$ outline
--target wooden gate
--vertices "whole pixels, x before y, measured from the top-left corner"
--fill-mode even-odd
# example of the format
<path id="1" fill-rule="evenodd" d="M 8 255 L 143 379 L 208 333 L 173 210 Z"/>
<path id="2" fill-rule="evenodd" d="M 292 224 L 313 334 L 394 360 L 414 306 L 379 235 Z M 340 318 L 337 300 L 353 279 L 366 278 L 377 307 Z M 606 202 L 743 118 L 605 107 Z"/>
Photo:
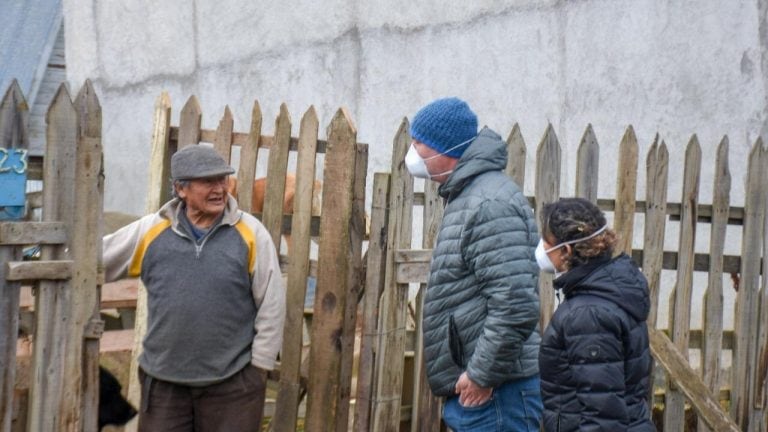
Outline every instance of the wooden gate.
<path id="1" fill-rule="evenodd" d="M 28 107 L 17 83 L 13 83 L 5 94 L 0 107 L 0 148 L 22 153 L 24 163 L 12 168 L 25 173 L 30 180 L 43 180 L 42 222 L 23 220 L 0 222 L 0 432 L 23 428 L 24 422 L 29 430 L 42 431 L 97 430 L 99 337 L 103 328 L 99 316 L 99 290 L 103 276 L 98 271 L 101 260 L 101 222 L 103 187 L 103 172 L 101 138 L 101 108 L 90 82 L 86 81 L 73 103 L 65 86 L 60 87 L 47 112 L 47 140 L 44 160 L 26 155 Z M 36 291 L 35 308 L 36 322 L 28 404 L 14 390 L 16 378 L 16 359 L 20 285 L 33 284 Z M 39 261 L 22 261 L 23 246 L 40 245 Z"/>

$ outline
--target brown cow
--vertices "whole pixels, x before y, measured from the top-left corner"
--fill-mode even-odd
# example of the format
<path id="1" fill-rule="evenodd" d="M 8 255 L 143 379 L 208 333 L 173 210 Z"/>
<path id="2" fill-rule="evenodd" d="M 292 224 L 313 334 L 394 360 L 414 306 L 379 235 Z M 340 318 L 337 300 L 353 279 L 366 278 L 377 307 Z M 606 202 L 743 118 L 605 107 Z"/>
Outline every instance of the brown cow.
<path id="1" fill-rule="evenodd" d="M 251 204 L 251 213 L 263 213 L 267 182 L 267 177 L 262 177 L 254 180 Z M 283 203 L 283 214 L 293 214 L 295 190 L 296 186 L 296 177 L 292 174 L 286 174 L 284 198 Z M 322 184 L 319 180 L 315 180 L 313 185 L 312 202 L 312 216 L 319 216 L 321 212 L 321 202 Z M 231 195 L 237 197 L 237 179 L 233 176 L 228 177 L 228 188 Z M 289 252 L 291 243 L 290 235 L 284 235 L 285 240 Z"/>

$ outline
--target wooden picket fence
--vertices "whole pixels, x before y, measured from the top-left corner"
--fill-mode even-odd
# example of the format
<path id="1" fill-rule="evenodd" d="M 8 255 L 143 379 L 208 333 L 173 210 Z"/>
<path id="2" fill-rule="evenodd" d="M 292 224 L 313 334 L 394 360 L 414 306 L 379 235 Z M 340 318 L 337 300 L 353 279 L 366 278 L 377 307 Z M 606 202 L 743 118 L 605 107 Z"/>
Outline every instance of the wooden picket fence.
<path id="1" fill-rule="evenodd" d="M 99 291 L 103 275 L 99 274 L 101 259 L 101 243 L 100 230 L 104 179 L 101 142 L 101 107 L 90 82 L 86 81 L 73 103 L 65 85 L 60 87 L 47 112 L 47 141 L 44 158 L 28 158 L 27 180 L 43 180 L 42 207 L 42 223 L 25 220 L 0 222 L 0 431 L 8 431 L 26 422 L 26 429 L 38 431 L 97 430 L 98 398 L 98 350 L 103 323 L 99 317 Z M 21 282 L 34 285 L 36 290 L 35 306 L 36 318 L 28 404 L 15 393 L 19 297 Z M 28 149 L 28 106 L 18 85 L 14 80 L 0 103 L 0 149 Z M 40 261 L 22 261 L 23 245 L 41 245 Z"/>
<path id="2" fill-rule="evenodd" d="M 272 135 L 262 135 L 263 120 L 258 101 L 254 105 L 248 132 L 235 132 L 231 111 L 226 107 L 216 129 L 203 129 L 200 105 L 192 95 L 181 110 L 179 126 L 171 126 L 171 98 L 162 93 L 155 107 L 147 212 L 155 211 L 170 198 L 170 155 L 187 145 L 211 145 L 227 159 L 238 164 L 238 203 L 249 212 L 258 159 L 267 152 L 267 190 L 261 219 L 278 246 L 281 234 L 291 233 L 291 251 L 281 250 L 281 265 L 287 278 L 287 316 L 279 369 L 269 375 L 278 384 L 269 430 L 294 431 L 301 420 L 307 431 L 435 431 L 440 430 L 440 403 L 425 384 L 420 320 L 432 246 L 442 217 L 442 201 L 437 195 L 437 185 L 429 181 L 419 193 L 402 162 L 411 141 L 406 118 L 394 136 L 391 172 L 373 175 L 369 235 L 365 226 L 365 191 L 368 155 L 348 114 L 341 108 L 329 123 L 326 140 L 318 138 L 319 122 L 312 106 L 303 115 L 296 137 L 286 105 L 281 106 Z M 668 379 L 663 398 L 665 431 L 682 431 L 686 403 L 696 411 L 701 430 L 766 431 L 765 394 L 768 369 L 768 290 L 761 271 L 767 251 L 765 179 L 768 158 L 761 139 L 755 143 L 748 162 L 744 207 L 731 206 L 727 137 L 718 146 L 712 204 L 699 203 L 701 149 L 695 135 L 687 145 L 681 200 L 667 200 L 669 160 L 666 144 L 657 136 L 646 155 L 646 200 L 637 200 L 639 149 L 633 129 L 628 127 L 619 147 L 615 199 L 598 199 L 599 165 L 599 145 L 591 126 L 587 128 L 577 154 L 575 192 L 561 191 L 561 147 L 551 125 L 536 149 L 535 196 L 529 197 L 535 209 L 562 196 L 587 197 L 612 215 L 614 227 L 622 239 L 618 249 L 633 255 L 649 280 L 652 299 L 651 323 L 657 321 L 662 269 L 677 272 L 670 302 L 669 329 L 651 329 L 651 350 Z M 35 306 L 37 320 L 27 421 L 29 430 L 95 430 L 96 384 L 99 340 L 100 234 L 103 184 L 100 107 L 88 81 L 73 104 L 65 87 L 61 87 L 48 112 L 48 143 L 45 159 L 30 164 L 30 178 L 44 179 L 43 222 L 2 222 L 0 230 L 0 431 L 9 431 L 13 408 L 14 359 L 19 280 L 37 280 Z M 17 87 L 11 87 L 0 106 L 0 147 L 23 147 L 26 103 Z M 516 124 L 507 139 L 509 154 L 507 173 L 519 184 L 525 184 L 527 146 Z M 735 331 L 723 331 L 723 272 L 740 275 Z M 693 272 L 707 272 L 708 280 L 702 329 L 690 329 Z M 542 325 L 546 325 L 555 309 L 551 276 L 541 276 Z M 138 356 L 146 322 L 146 295 L 139 289 L 133 356 Z M 723 254 L 727 225 L 743 226 L 740 256 Z M 282 214 L 287 173 L 295 171 L 296 185 L 293 215 Z M 695 253 L 694 241 L 702 223 L 710 224 L 710 246 L 707 254 Z M 20 262 L 21 245 L 42 244 L 42 262 Z M 412 283 L 421 284 L 414 306 L 416 329 L 409 328 L 408 288 Z M 678 250 L 663 250 L 666 226 L 679 225 Z M 323 179 L 321 216 L 311 214 L 315 179 Z M 304 310 L 307 276 L 317 277 L 314 308 Z M 138 405 L 140 395 L 135 360 L 130 373 L 129 399 Z M 631 248 L 637 214 L 644 219 L 643 248 Z M 722 388 L 723 351 L 732 352 L 731 380 Z M 421 211 L 422 244 L 414 245 L 413 219 Z M 688 363 L 690 349 L 701 349 L 702 362 L 699 372 Z M 357 367 L 353 368 L 356 336 L 359 340 Z M 312 251 L 311 238 L 320 238 L 316 256 Z M 312 317 L 308 331 L 304 319 Z"/>
<path id="3" fill-rule="evenodd" d="M 585 131 L 577 153 L 575 191 L 571 194 L 561 190 L 561 147 L 550 124 L 536 150 L 535 196 L 529 198 L 536 210 L 563 195 L 585 197 L 613 215 L 613 226 L 621 238 L 616 251 L 631 254 L 649 280 L 652 302 L 649 324 L 657 321 L 662 270 L 675 270 L 677 278 L 670 297 L 669 329 L 650 328 L 651 350 L 657 364 L 666 373 L 667 383 L 664 393 L 664 431 L 684 431 L 686 401 L 699 417 L 699 430 L 732 431 L 766 431 L 765 394 L 768 370 L 768 291 L 761 270 L 768 246 L 765 227 L 767 153 L 760 138 L 755 142 L 749 160 L 744 208 L 730 205 L 731 184 L 728 157 L 728 137 L 724 137 L 717 150 L 712 204 L 699 204 L 699 181 L 701 166 L 701 149 L 696 135 L 691 138 L 685 153 L 683 194 L 679 202 L 667 202 L 669 156 L 665 142 L 656 136 L 646 156 L 646 201 L 636 200 L 639 147 L 632 126 L 627 128 L 617 151 L 617 179 L 600 178 L 598 167 L 599 146 L 591 125 Z M 384 292 L 378 305 L 366 299 L 363 334 L 380 336 L 362 338 L 359 370 L 373 369 L 373 377 L 358 377 L 358 414 L 355 430 L 391 431 L 405 418 L 411 421 L 411 431 L 440 430 L 440 406 L 425 384 L 419 324 L 432 247 L 442 210 L 434 183 L 428 181 L 423 192 L 414 192 L 413 181 L 401 162 L 411 141 L 406 118 L 394 138 L 392 174 L 375 173 L 366 292 Z M 422 284 L 416 302 L 416 336 L 414 381 L 403 386 L 402 359 L 405 355 L 407 286 L 410 282 Z M 525 184 L 527 147 L 516 123 L 507 140 L 509 155 L 507 172 L 519 185 Z M 735 331 L 723 331 L 723 272 L 741 276 L 737 297 Z M 708 272 L 708 282 L 704 304 L 703 329 L 690 329 L 693 272 Z M 540 284 L 542 326 L 546 326 L 555 309 L 551 275 L 542 274 Z M 741 256 L 724 256 L 725 232 L 728 225 L 743 225 Z M 694 253 L 697 224 L 709 223 L 711 234 L 709 254 Z M 677 251 L 667 251 L 663 248 L 666 226 L 679 220 L 679 245 Z M 423 212 L 423 243 L 421 247 L 411 244 L 411 222 L 415 211 Z M 636 214 L 644 215 L 643 248 L 631 249 Z M 732 351 L 731 384 L 720 388 L 724 351 Z M 615 181 L 615 199 L 598 199 L 598 182 Z M 698 372 L 688 363 L 690 349 L 700 349 L 702 361 Z M 370 414 L 362 401 L 371 400 Z M 378 232 L 387 240 L 375 243 Z M 404 398 L 412 401 L 410 405 L 401 402 Z M 386 269 L 381 275 L 374 268 Z"/>

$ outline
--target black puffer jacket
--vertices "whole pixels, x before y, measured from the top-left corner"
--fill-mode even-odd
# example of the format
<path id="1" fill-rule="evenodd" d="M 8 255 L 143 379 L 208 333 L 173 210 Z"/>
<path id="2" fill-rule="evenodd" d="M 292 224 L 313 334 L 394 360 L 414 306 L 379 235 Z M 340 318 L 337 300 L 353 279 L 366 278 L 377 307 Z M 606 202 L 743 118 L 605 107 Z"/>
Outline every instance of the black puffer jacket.
<path id="1" fill-rule="evenodd" d="M 654 431 L 646 398 L 649 393 L 651 360 L 646 320 L 648 316 L 650 304 L 646 279 L 627 255 L 623 254 L 614 259 L 604 258 L 572 269 L 555 281 L 555 287 L 563 290 L 566 300 L 556 311 L 543 336 L 539 358 L 544 408 L 543 419 L 545 431 Z"/>

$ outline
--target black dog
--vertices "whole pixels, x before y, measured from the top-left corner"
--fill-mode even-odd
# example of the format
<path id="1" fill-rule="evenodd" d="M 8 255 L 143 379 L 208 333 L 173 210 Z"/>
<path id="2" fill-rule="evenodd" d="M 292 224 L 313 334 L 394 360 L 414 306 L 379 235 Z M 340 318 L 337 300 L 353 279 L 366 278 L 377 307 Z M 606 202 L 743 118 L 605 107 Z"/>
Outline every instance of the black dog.
<path id="1" fill-rule="evenodd" d="M 121 386 L 117 379 L 106 369 L 100 366 L 99 371 L 100 385 L 99 400 L 98 427 L 100 431 L 105 425 L 123 425 L 132 419 L 137 413 L 133 406 L 121 395 Z"/>

